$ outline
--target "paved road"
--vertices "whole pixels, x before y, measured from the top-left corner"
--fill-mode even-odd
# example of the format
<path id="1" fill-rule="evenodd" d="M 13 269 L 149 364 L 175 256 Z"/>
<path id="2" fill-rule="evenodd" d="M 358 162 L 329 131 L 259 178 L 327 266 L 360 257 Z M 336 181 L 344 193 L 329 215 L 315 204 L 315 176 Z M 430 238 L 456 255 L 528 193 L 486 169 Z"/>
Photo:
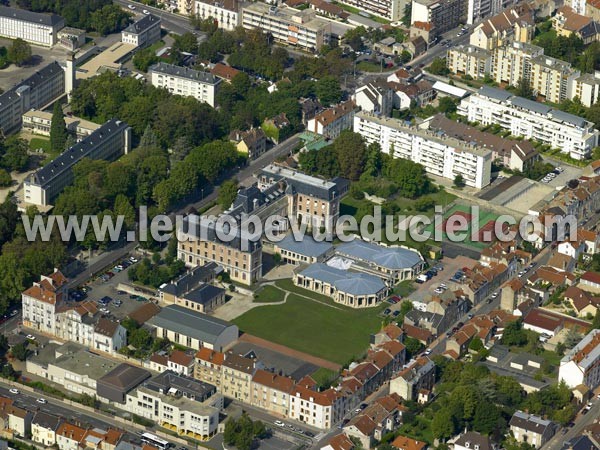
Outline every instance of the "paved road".
<path id="1" fill-rule="evenodd" d="M 9 393 L 10 385 L 3 380 L 0 383 L 0 395 L 14 399 L 16 405 L 31 411 L 38 410 L 73 421 L 78 421 L 84 426 L 96 427 L 102 429 L 108 429 L 110 426 L 123 430 L 124 428 L 123 424 L 113 420 L 108 416 L 89 412 L 74 406 L 65 405 L 62 401 L 55 399 L 44 394 L 36 395 L 36 394 L 23 391 L 16 395 Z M 127 431 L 125 437 L 127 439 L 139 440 L 133 432 Z M 36 401 L 38 397 L 43 397 L 47 400 L 47 404 L 41 404 Z"/>
<path id="2" fill-rule="evenodd" d="M 131 0 L 112 0 L 117 4 L 126 8 L 130 5 L 134 5 L 136 8 L 135 12 L 140 13 L 144 9 L 161 18 L 161 24 L 163 28 L 180 35 L 189 32 L 194 32 L 200 36 L 205 36 L 205 33 L 197 31 L 194 28 L 187 17 L 150 6 Z"/>
<path id="3" fill-rule="evenodd" d="M 596 397 L 592 400 L 593 404 L 592 409 L 584 415 L 578 415 L 575 420 L 575 425 L 571 428 L 567 428 L 567 432 L 563 435 L 564 428 L 559 430 L 558 432 L 551 440 L 541 447 L 544 450 L 559 450 L 562 448 L 565 441 L 582 436 L 583 434 L 582 430 L 586 427 L 594 422 L 600 415 L 600 402 Z"/>

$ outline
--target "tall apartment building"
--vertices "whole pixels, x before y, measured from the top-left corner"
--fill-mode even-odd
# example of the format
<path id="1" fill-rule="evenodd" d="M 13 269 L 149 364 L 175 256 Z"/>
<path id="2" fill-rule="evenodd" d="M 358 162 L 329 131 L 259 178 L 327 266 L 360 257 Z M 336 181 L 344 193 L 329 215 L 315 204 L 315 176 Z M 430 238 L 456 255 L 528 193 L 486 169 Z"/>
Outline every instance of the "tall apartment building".
<path id="1" fill-rule="evenodd" d="M 68 293 L 67 288 L 67 279 L 59 270 L 55 269 L 53 273 L 48 276 L 41 276 L 39 282 L 34 282 L 32 287 L 26 290 L 22 294 L 22 318 L 24 326 L 38 330 L 42 332 L 54 335 L 56 328 L 56 307 L 65 301 Z"/>
<path id="2" fill-rule="evenodd" d="M 149 46 L 161 39 L 161 19 L 155 15 L 149 14 L 145 14 L 138 20 L 131 24 L 121 32 L 121 42 L 134 45 L 137 47 L 142 48 Z"/>
<path id="3" fill-rule="evenodd" d="M 69 57 L 64 68 L 57 62 L 50 63 L 26 79 L 0 95 L 0 130 L 5 134 L 10 134 L 18 131 L 22 123 L 22 115 L 32 109 L 40 109 L 65 94 L 70 94 L 75 82 L 75 68 L 73 59 Z"/>
<path id="4" fill-rule="evenodd" d="M 351 99 L 326 109 L 318 113 L 312 118 L 307 121 L 307 130 L 323 136 L 329 139 L 335 139 L 340 135 L 342 131 L 352 128 L 353 119 L 356 106 L 353 100 Z"/>
<path id="5" fill-rule="evenodd" d="M 396 21 L 401 20 L 405 9 L 410 0 L 344 0 L 341 2 L 373 15 L 392 21 Z"/>
<path id="6" fill-rule="evenodd" d="M 195 0 L 195 11 L 196 17 L 206 20 L 207 19 L 213 19 L 220 29 L 228 30 L 231 31 L 241 24 L 242 13 L 241 8 L 241 2 L 237 0 L 222 0 L 218 1 L 204 0 Z"/>
<path id="7" fill-rule="evenodd" d="M 580 72 L 572 68 L 569 63 L 547 56 L 541 55 L 531 59 L 530 85 L 535 95 L 544 97 L 546 102 L 559 103 L 568 98 L 571 87 L 575 81 L 580 76 Z"/>
<path id="8" fill-rule="evenodd" d="M 591 391 L 600 385 L 600 329 L 594 329 L 587 335 L 572 349 L 562 358 L 559 369 L 559 382 L 564 381 L 568 387 L 573 388 L 581 384 L 586 385 Z"/>
<path id="9" fill-rule="evenodd" d="M 213 107 L 216 107 L 216 94 L 221 80 L 209 73 L 197 71 L 192 69 L 160 62 L 150 67 L 149 72 L 151 76 L 151 82 L 153 86 L 167 89 L 171 93 L 184 96 L 192 96 L 201 102 L 206 103 Z"/>
<path id="10" fill-rule="evenodd" d="M 541 47 L 521 42 L 511 42 L 506 45 L 496 48 L 493 54 L 492 69 L 492 77 L 496 83 L 502 84 L 506 84 L 514 86 L 518 85 L 520 79 L 531 80 L 532 66 L 532 59 L 543 55 L 545 50 Z"/>
<path id="11" fill-rule="evenodd" d="M 543 104 L 514 96 L 507 91 L 483 86 L 478 92 L 463 100 L 458 108 L 458 113 L 464 116 L 471 122 L 478 122 L 483 125 L 497 124 L 503 128 L 510 131 L 513 136 L 522 136 L 527 139 L 533 139 L 558 149 L 576 159 L 585 159 L 598 144 L 599 131 L 594 128 L 594 124 L 580 117 L 557 110 Z"/>
<path id="12" fill-rule="evenodd" d="M 277 7 L 258 2 L 249 4 L 243 8 L 242 17 L 242 24 L 245 29 L 259 29 L 266 33 L 270 33 L 276 41 L 308 51 L 316 52 L 324 45 L 329 43 L 331 32 L 331 24 L 327 21 L 317 17 L 316 12 L 310 8 L 300 11 L 283 6 Z"/>
<path id="13" fill-rule="evenodd" d="M 462 23 L 466 23 L 468 8 L 468 0 L 412 0 L 411 19 L 411 24 L 418 22 L 430 24 L 433 34 L 437 36 L 451 30 Z"/>
<path id="14" fill-rule="evenodd" d="M 115 119 L 111 119 L 88 136 L 65 151 L 52 161 L 29 176 L 24 182 L 24 193 L 25 203 L 44 206 L 49 205 L 65 187 L 71 184 L 74 178 L 72 170 L 73 166 L 84 158 L 110 160 L 115 160 L 120 156 L 129 152 L 131 148 L 131 128 L 125 123 Z"/>
<path id="15" fill-rule="evenodd" d="M 447 52 L 447 67 L 452 73 L 462 75 L 468 75 L 475 79 L 484 78 L 485 75 L 491 73 L 492 61 L 491 52 L 472 45 L 461 45 L 449 49 Z"/>
<path id="16" fill-rule="evenodd" d="M 423 165 L 426 171 L 434 175 L 454 180 L 457 175 L 461 175 L 467 185 L 478 188 L 482 188 L 490 184 L 492 155 L 490 151 L 457 139 L 406 125 L 402 120 L 378 117 L 374 115 L 362 112 L 355 115 L 354 126 L 354 131 L 364 137 L 368 143 L 377 142 L 381 147 L 381 151 L 397 158 L 404 158 Z"/>
<path id="17" fill-rule="evenodd" d="M 583 74 L 573 80 L 569 90 L 569 100 L 578 97 L 583 105 L 589 107 L 598 102 L 600 95 L 600 72 L 597 71 L 593 74 Z"/>
<path id="18" fill-rule="evenodd" d="M 0 6 L 0 36 L 15 39 L 19 38 L 36 45 L 46 46 L 50 47 L 54 45 L 58 42 L 57 32 L 65 27 L 65 22 L 62 17 L 52 14 L 45 14 L 4 6 Z"/>

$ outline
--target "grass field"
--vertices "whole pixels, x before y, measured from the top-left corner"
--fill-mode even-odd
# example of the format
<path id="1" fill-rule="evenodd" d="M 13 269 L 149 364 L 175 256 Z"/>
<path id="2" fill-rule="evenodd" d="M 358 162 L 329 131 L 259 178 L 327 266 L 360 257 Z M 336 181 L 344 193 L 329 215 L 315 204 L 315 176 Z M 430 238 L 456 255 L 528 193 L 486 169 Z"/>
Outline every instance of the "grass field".
<path id="1" fill-rule="evenodd" d="M 278 302 L 283 301 L 285 296 L 285 292 L 271 285 L 267 285 L 262 288 L 257 292 L 256 296 L 253 300 L 254 303 L 274 303 Z"/>
<path id="2" fill-rule="evenodd" d="M 356 310 L 337 305 L 330 298 L 326 304 L 321 298 L 312 300 L 293 293 L 288 296 L 285 304 L 260 307 L 250 310 L 233 321 L 242 331 L 339 364 L 346 364 L 350 359 L 359 358 L 368 347 L 370 335 L 380 329 L 382 321 L 378 314 L 385 308 L 385 304 L 373 308 Z M 315 298 L 313 293 L 307 290 L 301 290 L 305 297 Z"/>

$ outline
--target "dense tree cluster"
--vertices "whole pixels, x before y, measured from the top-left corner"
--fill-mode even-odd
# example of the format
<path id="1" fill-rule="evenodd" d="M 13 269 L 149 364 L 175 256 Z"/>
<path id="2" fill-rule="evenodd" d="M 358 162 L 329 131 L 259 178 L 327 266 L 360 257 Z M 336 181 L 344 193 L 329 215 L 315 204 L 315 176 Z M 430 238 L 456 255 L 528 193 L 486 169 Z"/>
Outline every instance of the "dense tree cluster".
<path id="1" fill-rule="evenodd" d="M 254 421 L 244 412 L 238 419 L 230 418 L 225 424 L 224 434 L 223 437 L 225 444 L 229 445 L 233 445 L 239 450 L 250 450 L 256 447 L 256 439 L 260 439 L 268 436 L 268 432 L 265 426 L 260 420 Z"/>
<path id="2" fill-rule="evenodd" d="M 96 31 L 102 34 L 106 34 L 119 31 L 129 23 L 130 14 L 126 12 L 119 6 L 113 3 L 109 0 L 17 0 L 17 5 L 21 8 L 37 12 L 49 12 L 57 14 L 63 17 L 67 26 L 81 28 L 90 31 Z"/>
<path id="3" fill-rule="evenodd" d="M 50 130 L 50 141 L 51 151 L 60 153 L 65 150 L 68 134 L 62 108 L 59 102 L 55 102 L 52 116 L 52 120 Z"/>

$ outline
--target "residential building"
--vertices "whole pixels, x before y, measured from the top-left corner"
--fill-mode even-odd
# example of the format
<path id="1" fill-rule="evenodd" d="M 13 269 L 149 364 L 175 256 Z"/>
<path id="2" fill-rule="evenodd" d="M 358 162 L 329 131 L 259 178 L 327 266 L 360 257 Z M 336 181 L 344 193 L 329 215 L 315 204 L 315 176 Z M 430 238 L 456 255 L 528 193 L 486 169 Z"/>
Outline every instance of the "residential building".
<path id="1" fill-rule="evenodd" d="M 493 161 L 498 162 L 512 170 L 517 170 L 522 172 L 532 165 L 541 158 L 539 153 L 529 141 L 522 141 L 508 139 L 489 133 L 483 132 L 476 128 L 463 123 L 451 120 L 442 114 L 436 114 L 428 123 L 428 128 L 433 131 L 441 131 L 445 134 L 452 137 L 463 141 L 474 142 L 484 148 L 491 150 Z"/>
<path id="2" fill-rule="evenodd" d="M 13 404 L 12 400 L 6 399 L 9 402 L 3 404 L 2 409 L 6 416 L 5 423 L 5 427 L 9 429 L 12 433 L 13 437 L 24 437 L 31 436 L 31 426 L 33 417 L 33 413 L 29 410 L 17 407 Z"/>
<path id="3" fill-rule="evenodd" d="M 254 373 L 252 380 L 251 404 L 256 407 L 262 408 L 279 417 L 288 417 L 289 409 L 290 396 L 294 386 L 294 380 L 288 377 L 260 369 Z"/>
<path id="4" fill-rule="evenodd" d="M 396 158 L 404 158 L 423 165 L 426 171 L 434 175 L 454 180 L 457 175 L 461 175 L 465 181 L 466 185 L 482 189 L 490 183 L 491 173 L 492 154 L 489 150 L 483 149 L 468 142 L 461 141 L 409 125 L 398 119 L 378 117 L 361 111 L 354 117 L 354 131 L 364 137 L 368 143 L 378 142 L 382 151 Z"/>
<path id="5" fill-rule="evenodd" d="M 112 161 L 131 150 L 131 128 L 125 123 L 119 120 L 111 119 L 82 140 L 63 152 L 56 158 L 27 177 L 24 182 L 24 199 L 26 204 L 46 206 L 51 204 L 66 186 L 70 185 L 74 179 L 72 167 L 84 158 L 105 160 Z"/>
<path id="6" fill-rule="evenodd" d="M 166 371 L 149 380 L 127 395 L 127 403 L 121 407 L 132 413 L 159 423 L 164 427 L 171 429 L 181 435 L 193 437 L 198 440 L 207 440 L 216 434 L 219 421 L 219 413 L 223 406 L 223 397 L 217 393 L 215 386 L 187 377 L 178 375 L 171 371 Z"/>
<path id="7" fill-rule="evenodd" d="M 595 329 L 588 334 L 572 349 L 567 352 L 561 361 L 559 371 L 559 381 L 563 381 L 571 388 L 583 384 L 592 390 L 600 385 L 600 330 Z"/>
<path id="8" fill-rule="evenodd" d="M 97 396 L 105 401 L 109 402 L 116 405 L 122 405 L 126 403 L 126 395 L 147 379 L 151 377 L 151 373 L 147 370 L 124 363 L 121 363 L 108 373 L 97 380 Z"/>
<path id="9" fill-rule="evenodd" d="M 579 0 L 580 2 L 585 4 L 584 8 L 584 12 L 578 11 L 576 10 L 578 13 L 586 16 L 597 22 L 600 22 L 600 3 L 596 0 Z M 574 0 L 572 1 L 578 1 Z"/>
<path id="10" fill-rule="evenodd" d="M 555 336 L 562 328 L 572 329 L 578 332 L 588 332 L 590 327 L 590 323 L 567 315 L 557 313 L 553 311 L 543 308 L 533 308 L 524 316 L 523 323 L 523 328 L 531 330 L 541 334 L 546 334 L 550 336 Z"/>
<path id="11" fill-rule="evenodd" d="M 246 131 L 235 130 L 230 133 L 229 138 L 236 146 L 238 152 L 246 154 L 249 160 L 255 159 L 262 155 L 266 150 L 267 137 L 262 128 L 252 128 Z"/>
<path id="12" fill-rule="evenodd" d="M 176 304 L 205 314 L 210 312 L 225 302 L 225 291 L 223 288 L 210 284 L 221 269 L 214 263 L 209 263 L 203 266 L 199 266 L 192 268 L 176 279 L 164 284 L 159 287 L 159 296 L 162 303 L 169 304 Z"/>
<path id="13" fill-rule="evenodd" d="M 87 430 L 79 426 L 63 421 L 56 432 L 56 443 L 60 450 L 80 450 L 82 442 Z"/>
<path id="14" fill-rule="evenodd" d="M 221 383 L 222 365 L 225 359 L 225 353 L 215 351 L 203 346 L 197 353 L 195 357 L 194 374 L 195 378 L 216 386 L 220 391 Z"/>
<path id="15" fill-rule="evenodd" d="M 268 5 L 263 3 L 250 3 L 242 8 L 242 26 L 246 29 L 257 29 L 270 34 L 275 41 L 307 51 L 316 52 L 324 45 L 329 44 L 331 32 L 331 24 L 325 20 L 317 17 L 314 9 L 306 9 L 301 11 L 283 6 Z"/>
<path id="16" fill-rule="evenodd" d="M 420 390 L 424 389 L 431 391 L 435 381 L 435 364 L 428 357 L 421 357 L 416 360 L 410 362 L 407 367 L 402 370 L 397 377 L 390 380 L 390 393 L 397 394 L 405 400 L 416 400 Z"/>
<path id="17" fill-rule="evenodd" d="M 531 59 L 530 85 L 535 95 L 544 97 L 545 101 L 555 103 L 559 103 L 568 98 L 569 91 L 574 82 L 581 74 L 578 70 L 573 69 L 569 63 L 547 56 L 540 55 Z"/>
<path id="18" fill-rule="evenodd" d="M 22 9 L 19 9 L 6 6 L 0 6 L 0 36 L 12 39 L 22 39 L 30 43 L 37 45 L 50 47 L 54 45 L 58 42 L 58 32 L 65 26 L 65 22 L 63 18 L 54 14 L 48 14 L 38 13 Z"/>
<path id="19" fill-rule="evenodd" d="M 22 117 L 24 113 L 32 109 L 38 109 L 44 107 L 66 93 L 70 94 L 75 82 L 75 68 L 73 58 L 68 58 L 64 68 L 56 61 L 45 66 L 32 75 L 0 95 L 0 129 L 6 135 L 14 133 L 20 129 L 22 122 Z"/>
<path id="20" fill-rule="evenodd" d="M 391 443 L 392 447 L 401 450 L 427 450 L 428 446 L 426 442 L 419 441 L 402 435 L 398 435 Z"/>
<path id="21" fill-rule="evenodd" d="M 335 302 L 354 308 L 362 308 L 378 306 L 387 296 L 388 288 L 384 282 L 376 275 L 335 268 L 323 263 L 316 263 L 307 267 L 301 266 L 294 274 L 293 280 L 295 285 L 332 297 Z"/>
<path id="22" fill-rule="evenodd" d="M 66 301 L 67 295 L 67 278 L 56 268 L 53 273 L 48 276 L 41 276 L 39 282 L 34 282 L 32 287 L 26 290 L 22 294 L 22 318 L 24 326 L 35 329 L 48 334 L 54 335 L 56 328 L 56 307 Z"/>
<path id="23" fill-rule="evenodd" d="M 447 52 L 446 62 L 449 70 L 454 74 L 465 76 L 469 76 L 475 79 L 481 79 L 492 73 L 492 55 L 490 51 L 471 45 L 460 45 L 450 48 Z"/>
<path id="24" fill-rule="evenodd" d="M 98 428 L 91 428 L 93 429 L 88 429 L 83 439 L 82 447 L 93 450 L 116 450 L 117 445 L 119 444 L 124 434 L 123 432 L 113 428 L 108 428 L 107 430 Z"/>
<path id="25" fill-rule="evenodd" d="M 185 352 L 181 350 L 173 350 L 170 355 L 163 352 L 155 353 L 150 357 L 148 366 L 152 370 L 161 373 L 169 370 L 177 374 L 191 377 L 194 373 L 194 356 L 188 352 Z"/>
<path id="26" fill-rule="evenodd" d="M 466 23 L 468 10 L 468 1 L 464 0 L 412 0 L 411 17 L 411 25 L 417 22 L 429 23 L 436 36 L 438 36 L 456 27 L 461 23 Z"/>
<path id="27" fill-rule="evenodd" d="M 594 72 L 593 74 L 585 73 L 574 79 L 571 85 L 571 89 L 569 91 L 569 99 L 579 98 L 582 104 L 588 108 L 597 102 L 600 94 L 600 72 Z"/>
<path id="28" fill-rule="evenodd" d="M 471 122 L 478 122 L 482 125 L 496 124 L 511 132 L 512 136 L 522 136 L 527 139 L 533 139 L 559 149 L 573 158 L 580 160 L 586 158 L 597 144 L 599 132 L 595 129 L 592 123 L 582 118 L 557 110 L 545 105 L 512 95 L 506 91 L 487 87 L 482 87 L 478 92 L 463 100 L 458 109 L 458 113 L 464 116 Z"/>
<path id="29" fill-rule="evenodd" d="M 241 8 L 241 3 L 237 0 L 223 0 L 215 2 L 208 0 L 195 0 L 195 13 L 197 18 L 205 20 L 208 19 L 213 19 L 219 28 L 230 31 L 234 30 L 237 26 L 241 25 L 241 19 L 242 15 Z"/>
<path id="30" fill-rule="evenodd" d="M 343 432 L 337 435 L 332 437 L 323 448 L 321 446 L 321 450 L 355 450 L 355 445 Z"/>
<path id="31" fill-rule="evenodd" d="M 31 133 L 40 135 L 49 136 L 52 122 L 52 113 L 33 109 L 22 114 L 22 125 L 23 129 Z M 88 136 L 98 129 L 102 125 L 73 116 L 64 116 L 67 130 L 80 140 Z"/>
<path id="32" fill-rule="evenodd" d="M 173 94 L 185 96 L 190 96 L 203 103 L 206 103 L 213 107 L 216 107 L 216 94 L 221 80 L 208 72 L 202 72 L 187 68 L 161 62 L 150 67 L 148 71 L 151 77 L 151 82 L 153 86 L 166 89 Z"/>
<path id="33" fill-rule="evenodd" d="M 352 97 L 352 99 L 357 107 L 364 111 L 385 116 L 390 116 L 393 106 L 393 91 L 383 79 L 379 79 L 361 86 L 356 89 Z"/>
<path id="34" fill-rule="evenodd" d="M 211 74 L 231 84 L 232 79 L 242 71 L 234 68 L 223 63 L 220 62 L 215 64 L 210 71 Z"/>
<path id="35" fill-rule="evenodd" d="M 159 41 L 161 37 L 161 19 L 153 14 L 144 14 L 144 15 L 126 28 L 121 33 L 121 42 L 128 44 L 134 45 L 139 48 L 145 48 Z"/>
<path id="36" fill-rule="evenodd" d="M 492 51 L 513 41 L 524 43 L 530 43 L 535 33 L 535 26 L 534 13 L 528 3 L 524 2 L 508 8 L 500 12 L 479 24 L 474 29 L 470 36 L 470 45 L 489 51 Z"/>
<path id="37" fill-rule="evenodd" d="M 489 436 L 485 436 L 477 432 L 470 431 L 461 434 L 457 437 L 451 440 L 450 443 L 453 443 L 453 450 L 495 450 L 496 446 L 491 440 Z"/>
<path id="38" fill-rule="evenodd" d="M 237 340 L 239 331 L 236 326 L 220 319 L 196 312 L 178 305 L 171 305 L 164 308 L 155 316 L 146 323 L 156 329 L 156 336 L 160 338 L 166 338 L 179 345 L 198 350 L 202 347 L 207 347 L 214 350 L 221 351 Z"/>
<path id="39" fill-rule="evenodd" d="M 225 396 L 251 404 L 252 396 L 252 380 L 257 369 L 254 360 L 246 357 L 229 352 L 225 354 L 225 359 L 222 364 L 221 391 Z"/>
<path id="40" fill-rule="evenodd" d="M 404 13 L 405 8 L 408 4 L 408 0 L 343 0 L 343 3 L 370 14 L 392 21 L 397 21 L 401 19 Z"/>
<path id="41" fill-rule="evenodd" d="M 565 5 L 558 9 L 555 15 L 552 19 L 552 25 L 558 36 L 568 37 L 574 35 L 582 39 L 583 43 L 587 45 L 597 40 L 599 31 L 599 25 L 590 18 L 576 13 L 570 6 Z"/>
<path id="42" fill-rule="evenodd" d="M 431 83 L 425 80 L 420 80 L 412 84 L 405 84 L 397 82 L 388 82 L 394 93 L 394 108 L 401 110 L 407 109 L 414 105 L 419 106 L 424 106 L 435 100 L 436 94 Z"/>
<path id="43" fill-rule="evenodd" d="M 340 135 L 342 131 L 352 129 L 353 122 L 356 106 L 351 99 L 336 105 L 335 105 L 316 114 L 313 118 L 308 120 L 307 130 L 326 137 L 328 139 L 335 139 Z"/>
<path id="44" fill-rule="evenodd" d="M 533 79 L 532 74 L 532 59 L 544 55 L 544 48 L 528 43 L 512 41 L 494 49 L 492 57 L 492 70 L 491 75 L 495 82 L 499 84 L 507 84 L 516 87 L 522 78 L 531 83 Z"/>
<path id="45" fill-rule="evenodd" d="M 521 411 L 517 411 L 513 415 L 509 423 L 510 429 L 517 442 L 525 442 L 536 448 L 539 448 L 549 441 L 556 431 L 556 426 L 552 421 L 543 419 L 541 417 L 525 413 Z"/>
<path id="46" fill-rule="evenodd" d="M 289 418 L 299 421 L 307 425 L 326 430 L 331 428 L 334 424 L 341 420 L 346 411 L 343 397 L 333 388 L 318 392 L 313 379 L 308 380 L 303 379 L 294 387 L 290 401 L 290 407 Z"/>
<path id="47" fill-rule="evenodd" d="M 71 27 L 63 27 L 58 33 L 59 44 L 68 50 L 74 51 L 82 47 L 86 42 L 86 34 L 85 30 L 80 29 Z"/>
<path id="48" fill-rule="evenodd" d="M 31 441 L 41 444 L 47 448 L 56 444 L 56 433 L 62 421 L 59 417 L 41 411 L 37 411 L 34 416 L 31 423 Z"/>
<path id="49" fill-rule="evenodd" d="M 600 292 L 600 274 L 595 272 L 587 271 L 581 276 L 580 281 L 580 287 L 588 291 L 595 292 Z"/>

